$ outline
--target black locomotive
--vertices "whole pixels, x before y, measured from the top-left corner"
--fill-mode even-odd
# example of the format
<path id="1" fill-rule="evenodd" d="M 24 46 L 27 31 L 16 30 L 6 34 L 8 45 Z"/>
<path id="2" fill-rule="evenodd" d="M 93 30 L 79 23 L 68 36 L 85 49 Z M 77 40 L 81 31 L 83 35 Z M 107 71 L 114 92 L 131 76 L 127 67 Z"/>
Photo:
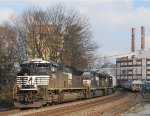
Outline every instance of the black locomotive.
<path id="1" fill-rule="evenodd" d="M 112 76 L 98 73 L 91 71 L 85 71 L 85 70 L 74 67 L 68 66 L 61 66 L 58 64 L 54 62 L 40 59 L 31 59 L 33 60 L 26 61 L 21 64 L 21 68 L 19 72 L 17 73 L 16 84 L 14 87 L 13 92 L 13 96 L 15 100 L 14 104 L 16 108 L 25 108 L 36 107 L 40 107 L 44 105 L 48 105 L 65 102 L 70 101 L 85 99 L 99 96 L 108 94 L 113 92 L 116 85 L 116 78 Z"/>

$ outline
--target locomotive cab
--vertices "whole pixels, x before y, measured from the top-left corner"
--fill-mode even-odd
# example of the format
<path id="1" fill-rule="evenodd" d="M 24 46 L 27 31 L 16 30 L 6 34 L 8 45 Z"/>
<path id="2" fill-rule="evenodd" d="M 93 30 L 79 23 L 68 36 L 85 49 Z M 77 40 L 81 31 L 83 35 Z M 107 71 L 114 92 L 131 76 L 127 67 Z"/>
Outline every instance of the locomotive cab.
<path id="1" fill-rule="evenodd" d="M 21 68 L 19 72 L 17 73 L 16 86 L 14 87 L 13 96 L 16 101 L 14 104 L 16 107 L 20 107 L 24 104 L 30 104 L 40 100 L 41 99 L 46 97 L 45 92 L 46 89 L 49 83 L 50 79 L 58 70 L 58 65 L 56 63 L 43 60 L 39 59 L 34 59 L 32 60 L 23 62 L 20 66 Z M 43 104 L 44 101 L 43 100 L 39 106 L 42 104 Z M 37 105 L 36 103 L 35 107 Z M 30 105 L 29 107 L 31 107 Z"/>
<path id="2" fill-rule="evenodd" d="M 99 79 L 96 75 L 96 73 L 89 71 L 85 71 L 83 74 L 83 85 L 86 86 L 93 87 L 97 87 L 98 84 L 99 86 Z"/>
<path id="3" fill-rule="evenodd" d="M 84 72 L 83 75 L 83 85 L 86 86 L 91 86 L 91 76 L 92 76 L 90 72 Z"/>
<path id="4" fill-rule="evenodd" d="M 34 75 L 48 75 L 52 72 L 56 72 L 57 70 L 58 65 L 51 62 L 46 61 L 42 61 L 38 60 L 38 61 L 33 60 L 30 62 L 24 62 L 20 65 L 21 69 L 17 74 L 17 76 L 21 76 Z"/>
<path id="5" fill-rule="evenodd" d="M 21 65 L 21 69 L 17 74 L 17 82 L 18 86 L 22 89 L 27 88 L 37 88 L 37 86 L 43 85 L 47 85 L 49 81 L 49 78 L 52 74 L 53 73 L 57 72 L 58 68 L 58 65 L 55 64 L 47 61 L 39 60 L 41 59 L 38 59 L 34 60 L 29 61 L 31 62 L 27 62 L 27 61 L 22 63 Z"/>

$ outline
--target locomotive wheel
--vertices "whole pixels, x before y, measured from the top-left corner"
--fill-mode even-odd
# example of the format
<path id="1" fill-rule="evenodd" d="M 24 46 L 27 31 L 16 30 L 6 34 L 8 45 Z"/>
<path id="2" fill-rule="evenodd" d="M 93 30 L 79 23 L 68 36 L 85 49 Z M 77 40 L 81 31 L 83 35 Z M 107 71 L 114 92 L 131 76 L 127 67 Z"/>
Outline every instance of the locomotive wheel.
<path id="1" fill-rule="evenodd" d="M 92 98 L 96 97 L 95 91 L 93 91 L 91 96 Z"/>
<path id="2" fill-rule="evenodd" d="M 35 100 L 32 95 L 26 95 L 25 100 L 26 102 L 33 103 Z"/>
<path id="3" fill-rule="evenodd" d="M 31 97 L 27 95 L 25 99 L 25 101 L 31 103 Z"/>
<path id="4" fill-rule="evenodd" d="M 83 100 L 84 96 L 84 94 L 82 90 L 80 93 L 79 91 L 79 94 L 77 98 L 76 97 L 77 102 L 79 100 Z"/>

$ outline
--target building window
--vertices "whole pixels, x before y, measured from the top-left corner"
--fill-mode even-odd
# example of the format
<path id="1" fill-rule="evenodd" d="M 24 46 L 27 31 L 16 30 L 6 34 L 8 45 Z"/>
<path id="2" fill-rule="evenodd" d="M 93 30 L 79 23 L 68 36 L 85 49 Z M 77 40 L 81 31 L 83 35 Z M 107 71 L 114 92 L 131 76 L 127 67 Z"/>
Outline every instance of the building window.
<path id="1" fill-rule="evenodd" d="M 127 74 L 127 70 L 122 70 L 122 74 L 125 75 Z"/>

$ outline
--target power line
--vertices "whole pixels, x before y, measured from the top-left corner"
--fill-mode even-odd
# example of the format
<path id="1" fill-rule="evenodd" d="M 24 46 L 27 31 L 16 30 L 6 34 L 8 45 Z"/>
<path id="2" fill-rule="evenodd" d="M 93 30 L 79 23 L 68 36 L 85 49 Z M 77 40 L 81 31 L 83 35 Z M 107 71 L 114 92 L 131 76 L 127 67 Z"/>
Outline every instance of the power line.
<path id="1" fill-rule="evenodd" d="M 125 57 L 135 55 L 137 53 L 132 52 L 131 53 L 127 53 L 114 55 L 101 57 L 95 59 L 97 60 L 110 59 L 114 58 Z"/>

